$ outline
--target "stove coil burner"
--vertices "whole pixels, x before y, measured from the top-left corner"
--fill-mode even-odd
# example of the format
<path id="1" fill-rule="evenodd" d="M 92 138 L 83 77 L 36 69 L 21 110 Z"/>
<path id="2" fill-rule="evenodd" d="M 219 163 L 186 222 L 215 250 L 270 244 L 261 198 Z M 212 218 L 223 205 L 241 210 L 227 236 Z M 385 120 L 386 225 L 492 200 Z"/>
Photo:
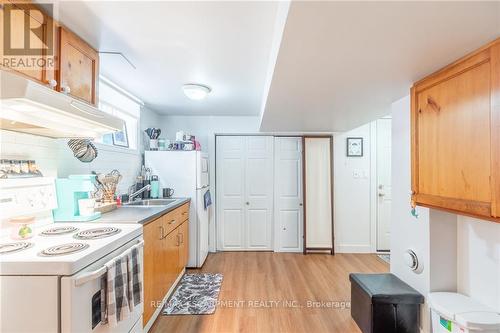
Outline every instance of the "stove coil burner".
<path id="1" fill-rule="evenodd" d="M 6 243 L 0 244 L 0 255 L 4 254 L 8 254 L 17 252 L 31 248 L 34 244 L 30 242 L 14 242 L 10 243 Z"/>
<path id="2" fill-rule="evenodd" d="M 75 240 L 76 239 L 87 240 L 104 238 L 109 237 L 118 233 L 121 232 L 121 229 L 113 227 L 100 227 L 102 228 L 97 228 L 85 230 L 81 231 L 74 235 Z"/>
<path id="3" fill-rule="evenodd" d="M 59 227 L 54 227 L 41 232 L 41 235 L 46 236 L 54 236 L 67 234 L 72 233 L 78 231 L 78 228 L 71 226 L 67 226 L 61 227 L 63 226 Z"/>
<path id="4" fill-rule="evenodd" d="M 53 256 L 58 256 L 71 254 L 82 251 L 88 248 L 89 246 L 88 244 L 80 243 L 66 243 L 68 244 L 63 244 L 50 247 L 43 250 L 39 253 L 40 256 L 44 256 L 48 257 Z"/>

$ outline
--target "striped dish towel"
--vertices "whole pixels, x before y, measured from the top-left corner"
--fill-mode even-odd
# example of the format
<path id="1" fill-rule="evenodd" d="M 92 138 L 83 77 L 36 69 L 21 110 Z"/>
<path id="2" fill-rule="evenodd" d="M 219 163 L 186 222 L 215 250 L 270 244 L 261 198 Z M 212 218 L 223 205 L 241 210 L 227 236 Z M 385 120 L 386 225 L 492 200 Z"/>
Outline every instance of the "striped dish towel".
<path id="1" fill-rule="evenodd" d="M 129 275 L 128 284 L 128 299 L 129 307 L 130 311 L 133 311 L 134 307 L 139 305 L 142 301 L 142 294 L 143 286 L 142 288 L 143 268 L 143 257 L 142 253 L 143 249 L 142 246 L 135 246 L 130 250 L 130 254 L 127 267 L 128 267 L 128 277 Z"/>
<path id="2" fill-rule="evenodd" d="M 142 285 L 143 266 L 142 257 L 142 246 L 135 246 L 125 252 L 119 257 L 113 259 L 106 264 L 107 272 L 101 279 L 101 323 L 104 324 L 108 323 L 111 327 L 116 327 L 118 323 L 128 318 L 135 307 L 142 303 L 143 296 L 142 295 L 143 290 Z"/>

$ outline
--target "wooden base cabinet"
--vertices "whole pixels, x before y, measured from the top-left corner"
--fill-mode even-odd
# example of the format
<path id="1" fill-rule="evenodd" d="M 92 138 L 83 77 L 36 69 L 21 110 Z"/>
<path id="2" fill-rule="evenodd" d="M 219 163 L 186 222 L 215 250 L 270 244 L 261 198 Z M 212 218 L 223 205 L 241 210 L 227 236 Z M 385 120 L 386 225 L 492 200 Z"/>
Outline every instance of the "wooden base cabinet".
<path id="1" fill-rule="evenodd" d="M 411 91 L 412 164 L 412 200 L 414 204 L 437 208 L 499 222 L 500 212 L 500 38 L 475 52 L 414 84 Z"/>
<path id="2" fill-rule="evenodd" d="M 145 327 L 158 308 L 163 306 L 162 301 L 177 279 L 186 266 L 188 257 L 188 238 L 189 220 L 188 215 L 183 213 L 189 210 L 189 202 L 149 223 L 144 228 L 143 235 L 145 243 L 144 248 L 144 305 L 143 324 Z"/>
<path id="3" fill-rule="evenodd" d="M 188 221 L 184 221 L 179 227 L 178 235 L 179 241 L 179 266 L 178 271 L 180 272 L 183 268 L 187 266 L 189 250 L 189 238 L 188 240 L 189 232 L 189 226 Z"/>

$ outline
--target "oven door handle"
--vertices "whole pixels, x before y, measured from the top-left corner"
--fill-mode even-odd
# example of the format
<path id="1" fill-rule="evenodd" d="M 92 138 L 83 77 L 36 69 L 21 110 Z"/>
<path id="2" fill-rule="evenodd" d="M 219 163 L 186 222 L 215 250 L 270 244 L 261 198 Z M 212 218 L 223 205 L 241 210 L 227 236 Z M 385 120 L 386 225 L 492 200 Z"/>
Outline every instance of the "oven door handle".
<path id="1" fill-rule="evenodd" d="M 103 275 L 107 272 L 107 268 L 106 266 L 102 266 L 102 267 L 96 270 L 87 273 L 75 279 L 74 282 L 75 286 L 80 286 Z M 141 241 L 128 249 L 121 254 L 112 259 L 110 259 L 110 261 L 120 257 L 125 253 L 134 248 L 139 247 L 143 247 L 144 245 L 144 240 L 141 240 Z"/>

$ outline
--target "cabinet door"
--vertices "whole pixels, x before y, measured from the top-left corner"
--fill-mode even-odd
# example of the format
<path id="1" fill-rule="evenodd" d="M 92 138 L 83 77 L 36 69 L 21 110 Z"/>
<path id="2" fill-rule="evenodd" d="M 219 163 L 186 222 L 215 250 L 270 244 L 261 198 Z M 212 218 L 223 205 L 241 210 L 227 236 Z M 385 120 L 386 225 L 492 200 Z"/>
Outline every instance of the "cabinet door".
<path id="1" fill-rule="evenodd" d="M 178 271 L 180 272 L 181 271 L 186 267 L 188 259 L 189 247 L 189 223 L 190 222 L 186 221 L 180 225 L 178 229 L 179 231 L 179 264 Z"/>
<path id="2" fill-rule="evenodd" d="M 164 238 L 165 244 L 165 256 L 164 267 L 165 285 L 167 286 L 165 294 L 176 279 L 179 273 L 178 269 L 179 257 L 179 242 L 178 229 L 176 229 L 170 233 Z"/>
<path id="3" fill-rule="evenodd" d="M 99 69 L 99 57 L 98 52 L 93 49 L 76 35 L 60 26 L 60 44 L 59 83 L 60 81 L 59 90 L 91 104 L 97 104 L 97 92 Z"/>
<path id="4" fill-rule="evenodd" d="M 163 297 L 162 291 L 165 287 L 162 280 L 163 275 L 162 271 L 163 267 L 162 263 L 165 257 L 164 248 L 164 241 L 162 238 L 162 217 L 145 226 L 143 231 L 144 245 L 144 308 L 143 323 L 146 324 L 156 309 Z"/>
<path id="5" fill-rule="evenodd" d="M 492 197 L 490 179 L 491 172 L 490 161 L 491 148 L 490 133 L 490 62 L 484 62 L 466 70 L 459 74 L 445 79 L 418 92 L 415 97 L 416 136 L 418 141 L 414 157 L 417 162 L 415 166 L 417 177 L 414 181 L 414 189 L 417 203 L 440 207 L 491 217 L 491 203 Z"/>
<path id="6" fill-rule="evenodd" d="M 49 85 L 50 80 L 54 79 L 55 58 L 54 53 L 56 41 L 54 28 L 53 19 L 40 10 L 34 4 L 12 4 L 6 3 L 0 9 L 0 26 L 5 27 L 7 25 L 9 30 L 0 34 L 0 53 L 2 57 L 1 64 L 8 68 L 37 81 L 42 84 Z M 9 44 L 12 52 L 7 51 L 4 47 Z"/>

